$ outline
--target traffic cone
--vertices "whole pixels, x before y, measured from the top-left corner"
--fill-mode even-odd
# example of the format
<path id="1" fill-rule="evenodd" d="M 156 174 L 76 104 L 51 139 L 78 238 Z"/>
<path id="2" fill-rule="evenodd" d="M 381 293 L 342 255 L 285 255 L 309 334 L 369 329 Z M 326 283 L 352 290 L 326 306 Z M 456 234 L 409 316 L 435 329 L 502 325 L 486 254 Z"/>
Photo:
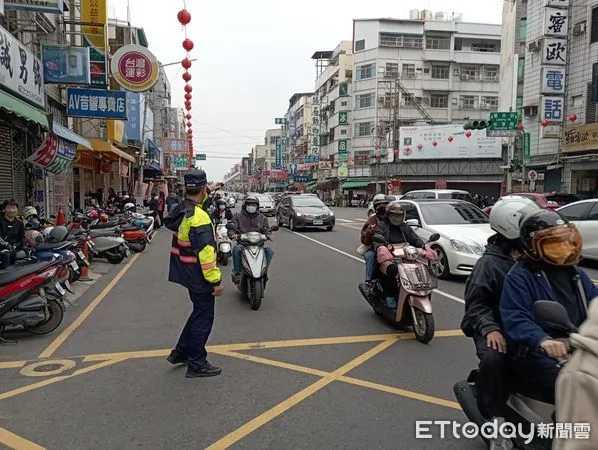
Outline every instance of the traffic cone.
<path id="1" fill-rule="evenodd" d="M 63 207 L 59 207 L 55 225 L 58 226 L 62 226 L 66 225 L 66 217 L 62 208 Z"/>
<path id="2" fill-rule="evenodd" d="M 93 279 L 89 277 L 89 274 L 87 266 L 83 265 L 81 269 L 81 275 L 79 279 L 79 281 L 93 281 Z M 89 250 L 87 242 L 85 242 L 82 250 L 86 259 L 89 261 Z"/>

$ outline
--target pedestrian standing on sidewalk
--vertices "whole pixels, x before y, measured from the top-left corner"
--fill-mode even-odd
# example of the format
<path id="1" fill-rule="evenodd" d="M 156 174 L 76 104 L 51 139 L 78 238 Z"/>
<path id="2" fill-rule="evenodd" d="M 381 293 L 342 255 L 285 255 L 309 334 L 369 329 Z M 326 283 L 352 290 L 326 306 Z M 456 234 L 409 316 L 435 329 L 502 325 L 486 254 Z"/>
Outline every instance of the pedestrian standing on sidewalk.
<path id="1" fill-rule="evenodd" d="M 221 272 L 217 265 L 216 246 L 214 230 L 210 217 L 202 207 L 208 196 L 208 186 L 206 173 L 202 170 L 189 171 L 184 177 L 185 189 L 185 198 L 164 220 L 166 228 L 174 232 L 170 260 L 169 281 L 179 284 L 188 289 L 190 298 L 193 305 L 193 310 L 183 330 L 176 346 L 167 359 L 172 364 L 187 364 L 186 377 L 191 378 L 215 376 L 221 374 L 221 369 L 210 364 L 207 360 L 206 344 L 213 326 L 214 317 L 215 297 L 222 295 L 223 291 Z"/>
<path id="2" fill-rule="evenodd" d="M 164 213 L 166 206 L 166 200 L 164 191 L 160 191 L 159 194 L 157 205 L 157 211 L 159 218 L 160 222 L 160 226 L 164 225 Z"/>

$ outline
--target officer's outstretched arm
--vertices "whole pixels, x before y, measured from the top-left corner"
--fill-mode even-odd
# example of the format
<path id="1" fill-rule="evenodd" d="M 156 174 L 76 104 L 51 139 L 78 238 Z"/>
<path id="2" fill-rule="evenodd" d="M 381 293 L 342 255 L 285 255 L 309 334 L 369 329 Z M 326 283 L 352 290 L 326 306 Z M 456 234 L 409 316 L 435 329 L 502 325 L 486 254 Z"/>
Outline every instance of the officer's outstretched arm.
<path id="1" fill-rule="evenodd" d="M 211 224 L 205 224 L 197 227 L 190 227 L 189 237 L 194 251 L 197 252 L 198 258 L 204 278 L 210 283 L 217 285 L 221 283 L 221 272 L 217 265 L 216 245 L 213 230 Z"/>

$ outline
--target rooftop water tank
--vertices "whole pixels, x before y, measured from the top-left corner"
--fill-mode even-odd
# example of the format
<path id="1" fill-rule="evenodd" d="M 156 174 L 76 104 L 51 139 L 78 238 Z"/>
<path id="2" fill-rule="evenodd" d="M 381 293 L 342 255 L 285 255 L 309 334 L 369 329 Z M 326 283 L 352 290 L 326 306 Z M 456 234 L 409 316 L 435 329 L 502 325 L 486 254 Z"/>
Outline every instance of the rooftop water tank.
<path id="1" fill-rule="evenodd" d="M 411 9 L 409 12 L 409 19 L 412 20 L 418 20 L 420 17 L 420 11 L 417 9 Z"/>
<path id="2" fill-rule="evenodd" d="M 433 16 L 432 11 L 428 10 L 423 10 L 422 9 L 420 18 L 423 20 L 433 20 Z"/>

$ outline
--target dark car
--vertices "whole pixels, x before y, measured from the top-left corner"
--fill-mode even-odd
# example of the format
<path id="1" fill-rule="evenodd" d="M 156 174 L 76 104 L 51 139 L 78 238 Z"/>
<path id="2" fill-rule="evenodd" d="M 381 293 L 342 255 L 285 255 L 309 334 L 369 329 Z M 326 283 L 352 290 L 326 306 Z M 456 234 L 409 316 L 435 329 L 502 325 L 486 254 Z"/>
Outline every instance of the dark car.
<path id="1" fill-rule="evenodd" d="M 302 194 L 298 195 L 288 195 L 283 198 L 278 205 L 276 214 L 278 226 L 288 225 L 292 231 L 302 228 L 325 227 L 327 231 L 332 231 L 335 225 L 335 218 L 334 214 L 316 195 L 310 194 Z"/>

